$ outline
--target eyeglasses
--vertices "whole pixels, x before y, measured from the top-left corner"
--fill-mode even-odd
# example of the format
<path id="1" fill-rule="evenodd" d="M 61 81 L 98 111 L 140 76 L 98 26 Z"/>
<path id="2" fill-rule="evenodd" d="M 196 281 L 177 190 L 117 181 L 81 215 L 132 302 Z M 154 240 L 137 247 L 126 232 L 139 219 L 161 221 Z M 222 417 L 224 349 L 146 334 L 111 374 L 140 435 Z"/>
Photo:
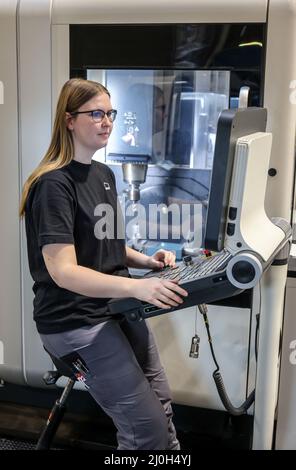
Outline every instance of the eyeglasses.
<path id="1" fill-rule="evenodd" d="M 102 110 L 98 109 L 95 110 L 81 111 L 74 112 L 70 114 L 73 116 L 80 114 L 89 114 L 92 118 L 94 122 L 99 123 L 103 120 L 105 116 L 107 116 L 110 122 L 114 122 L 116 118 L 117 112 L 117 110 L 113 109 L 110 110 L 106 112 Z"/>

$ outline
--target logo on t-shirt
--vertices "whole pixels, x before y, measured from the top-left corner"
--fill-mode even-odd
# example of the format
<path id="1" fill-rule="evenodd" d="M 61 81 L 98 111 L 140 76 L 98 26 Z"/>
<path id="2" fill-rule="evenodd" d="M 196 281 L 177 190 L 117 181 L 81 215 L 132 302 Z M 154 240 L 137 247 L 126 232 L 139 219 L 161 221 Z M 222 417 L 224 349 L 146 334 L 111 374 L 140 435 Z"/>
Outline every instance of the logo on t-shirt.
<path id="1" fill-rule="evenodd" d="M 105 182 L 103 183 L 106 190 L 110 190 L 111 189 L 109 183 L 107 182 Z"/>

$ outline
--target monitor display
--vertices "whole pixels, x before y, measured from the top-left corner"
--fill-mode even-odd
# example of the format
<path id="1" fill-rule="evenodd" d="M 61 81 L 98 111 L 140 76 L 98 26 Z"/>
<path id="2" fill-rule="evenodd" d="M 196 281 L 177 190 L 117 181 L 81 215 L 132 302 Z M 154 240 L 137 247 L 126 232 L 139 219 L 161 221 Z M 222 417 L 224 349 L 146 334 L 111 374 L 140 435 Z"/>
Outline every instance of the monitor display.
<path id="1" fill-rule="evenodd" d="M 250 107 L 250 108 L 227 109 L 222 112 L 218 120 L 213 164 L 211 178 L 205 233 L 204 245 L 207 249 L 219 252 L 224 248 L 224 242 L 227 216 L 229 208 L 228 204 L 230 195 L 232 173 L 237 139 L 244 136 L 257 132 L 266 132 L 267 110 L 264 108 Z"/>

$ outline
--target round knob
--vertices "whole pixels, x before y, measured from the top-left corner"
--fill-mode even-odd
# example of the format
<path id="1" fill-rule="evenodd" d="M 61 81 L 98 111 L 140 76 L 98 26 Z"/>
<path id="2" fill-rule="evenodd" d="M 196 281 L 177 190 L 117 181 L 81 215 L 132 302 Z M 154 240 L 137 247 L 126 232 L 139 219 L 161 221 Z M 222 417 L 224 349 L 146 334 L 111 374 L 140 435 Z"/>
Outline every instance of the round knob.
<path id="1" fill-rule="evenodd" d="M 229 281 L 236 287 L 242 289 L 246 289 L 253 288 L 257 284 L 260 279 L 262 275 L 263 271 L 262 265 L 258 258 L 254 254 L 248 253 L 243 253 L 235 256 L 230 261 L 227 266 L 226 273 Z"/>
<path id="2" fill-rule="evenodd" d="M 233 265 L 232 272 L 234 279 L 241 283 L 246 284 L 252 282 L 255 277 L 256 273 L 254 266 L 247 261 L 238 261 Z"/>

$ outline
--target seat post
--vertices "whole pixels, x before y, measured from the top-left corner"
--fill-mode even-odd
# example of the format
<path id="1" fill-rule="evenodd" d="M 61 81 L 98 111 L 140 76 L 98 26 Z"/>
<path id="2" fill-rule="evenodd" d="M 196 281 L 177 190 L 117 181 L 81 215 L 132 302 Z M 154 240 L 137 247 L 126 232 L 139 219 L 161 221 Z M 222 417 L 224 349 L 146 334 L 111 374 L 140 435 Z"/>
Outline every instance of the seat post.
<path id="1" fill-rule="evenodd" d="M 69 378 L 60 398 L 56 400 L 55 404 L 51 410 L 49 415 L 45 426 L 40 436 L 36 446 L 36 450 L 46 450 L 50 449 L 51 444 L 54 437 L 61 421 L 64 415 L 66 407 L 65 403 L 75 383 L 75 381 Z"/>
<path id="2" fill-rule="evenodd" d="M 49 450 L 53 439 L 66 410 L 66 402 L 70 393 L 74 386 L 76 379 L 72 372 L 67 370 L 58 358 L 55 357 L 46 350 L 52 359 L 57 369 L 56 371 L 47 371 L 42 380 L 48 385 L 54 385 L 61 376 L 69 377 L 60 397 L 56 401 L 50 412 L 46 423 L 38 440 L 35 450 Z"/>

